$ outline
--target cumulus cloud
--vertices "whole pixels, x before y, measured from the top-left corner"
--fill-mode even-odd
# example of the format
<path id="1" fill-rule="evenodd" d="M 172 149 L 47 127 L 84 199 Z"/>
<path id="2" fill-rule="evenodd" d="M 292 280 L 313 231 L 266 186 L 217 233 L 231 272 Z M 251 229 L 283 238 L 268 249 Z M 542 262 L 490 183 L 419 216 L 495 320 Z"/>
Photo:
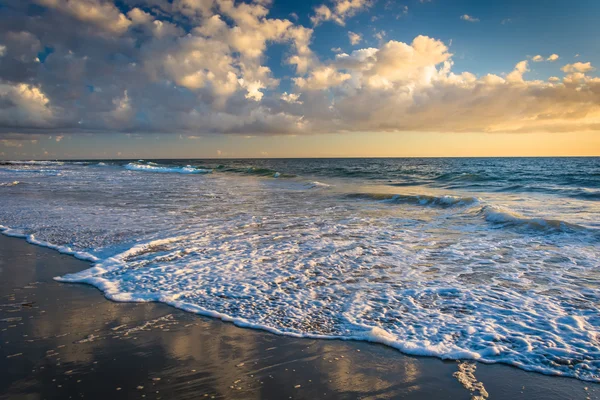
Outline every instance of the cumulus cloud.
<path id="1" fill-rule="evenodd" d="M 97 0 L 34 0 L 40 5 L 58 10 L 72 16 L 76 19 L 83 22 L 94 24 L 103 31 L 105 31 L 117 34 L 121 34 L 125 32 L 132 23 L 113 3 Z"/>
<path id="2" fill-rule="evenodd" d="M 320 91 L 304 91 L 308 101 L 319 106 L 321 112 L 314 110 L 312 119 L 307 118 L 313 130 L 317 127 L 325 131 L 355 130 L 360 131 L 455 131 L 514 132 L 596 130 L 600 121 L 600 79 L 583 75 L 567 77 L 562 81 L 553 79 L 549 82 L 524 79 L 529 68 L 527 60 L 520 61 L 505 77 L 489 74 L 480 77 L 468 72 L 452 73 L 452 59 L 447 46 L 441 41 L 420 35 L 410 43 L 390 41 L 377 48 L 360 49 L 348 54 L 339 54 L 319 81 Z M 336 78 L 343 73 L 350 75 L 342 80 Z M 329 84 L 325 83 L 330 76 Z"/>
<path id="3" fill-rule="evenodd" d="M 478 22 L 480 21 L 479 18 L 477 18 L 473 16 L 466 14 L 462 15 L 461 14 L 460 19 L 461 19 L 468 22 Z"/>
<path id="4" fill-rule="evenodd" d="M 49 105 L 49 100 L 45 93 L 40 90 L 40 88 L 23 83 L 17 84 L 0 84 L 0 120 L 5 127 L 10 128 L 30 127 L 41 128 L 48 126 L 52 122 L 53 116 L 53 112 Z"/>
<path id="5" fill-rule="evenodd" d="M 337 86 L 352 77 L 349 74 L 340 72 L 330 66 L 322 66 L 313 70 L 307 78 L 293 78 L 294 83 L 301 89 L 310 90 L 322 90 Z"/>
<path id="6" fill-rule="evenodd" d="M 4 0 L 8 5 L 0 15 L 0 139 L 13 140 L 12 133 L 37 139 L 39 132 L 58 138 L 65 134 L 123 132 L 142 135 L 151 132 L 177 132 L 190 139 L 208 133 L 233 133 L 246 135 L 362 131 L 516 132 L 598 130 L 600 126 L 600 79 L 594 76 L 595 69 L 588 61 L 564 65 L 564 76 L 541 81 L 528 79 L 529 61 L 514 60 L 514 67 L 502 74 L 474 74 L 467 71 L 453 72 L 453 56 L 444 41 L 421 35 L 408 42 L 389 40 L 381 33 L 377 46 L 360 48 L 346 54 L 338 48 L 324 60 L 311 50 L 314 30 L 287 19 L 270 17 L 270 1 L 196 0 L 121 0 L 118 7 L 109 0 L 34 0 L 45 12 L 29 14 L 31 8 L 21 0 Z M 311 23 L 332 21 L 341 25 L 349 18 L 372 4 L 363 0 L 336 0 L 324 4 L 328 11 Z M 284 48 L 282 60 L 267 59 L 268 49 L 275 44 Z M 556 62 L 557 54 L 544 59 Z"/>
<path id="7" fill-rule="evenodd" d="M 303 102 L 299 100 L 300 94 L 294 93 L 289 93 L 285 92 L 280 96 L 281 100 L 282 100 L 288 103 L 293 104 L 303 104 Z"/>
<path id="8" fill-rule="evenodd" d="M 581 63 L 583 62 L 577 62 L 572 64 L 568 64 L 562 67 L 561 70 L 566 73 L 576 73 L 574 72 L 585 73 L 594 70 L 594 68 L 591 64 L 591 62 Z"/>
<path id="9" fill-rule="evenodd" d="M 359 12 L 373 5 L 373 0 L 333 0 L 331 5 L 322 4 L 314 9 L 314 14 L 310 19 L 314 26 L 326 21 L 332 21 L 340 25 L 345 25 L 346 19 L 353 16 Z"/>
<path id="10" fill-rule="evenodd" d="M 537 55 L 532 57 L 532 61 L 535 62 L 541 62 L 546 61 L 553 62 L 559 59 L 560 58 L 559 55 L 555 54 L 551 54 L 551 55 L 546 58 L 545 58 L 541 55 Z"/>

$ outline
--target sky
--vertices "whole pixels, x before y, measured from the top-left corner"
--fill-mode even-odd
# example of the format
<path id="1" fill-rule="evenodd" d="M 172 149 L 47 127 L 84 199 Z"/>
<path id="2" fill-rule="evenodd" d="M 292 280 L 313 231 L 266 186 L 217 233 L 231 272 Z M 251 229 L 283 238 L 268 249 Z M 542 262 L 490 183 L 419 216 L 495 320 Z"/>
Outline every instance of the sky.
<path id="1" fill-rule="evenodd" d="M 600 43 L 600 1 L 524 0 L 309 0 L 0 0 L 0 159 L 330 157 L 559 156 L 600 156 Z"/>

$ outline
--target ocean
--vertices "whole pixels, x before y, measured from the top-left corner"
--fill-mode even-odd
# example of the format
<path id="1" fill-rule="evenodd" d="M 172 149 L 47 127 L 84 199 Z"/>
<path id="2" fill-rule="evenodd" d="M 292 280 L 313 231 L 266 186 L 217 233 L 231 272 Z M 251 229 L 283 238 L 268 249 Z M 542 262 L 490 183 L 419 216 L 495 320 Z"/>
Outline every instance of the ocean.
<path id="1" fill-rule="evenodd" d="M 240 326 L 300 337 L 373 341 L 389 346 L 408 354 L 509 364 L 525 370 L 600 382 L 600 158 L 415 158 L 407 159 L 329 159 L 29 161 L 0 162 L 0 231 L 93 262 L 92 268 L 55 279 L 97 286 L 111 301 L 162 302 L 187 311 L 231 321 Z"/>

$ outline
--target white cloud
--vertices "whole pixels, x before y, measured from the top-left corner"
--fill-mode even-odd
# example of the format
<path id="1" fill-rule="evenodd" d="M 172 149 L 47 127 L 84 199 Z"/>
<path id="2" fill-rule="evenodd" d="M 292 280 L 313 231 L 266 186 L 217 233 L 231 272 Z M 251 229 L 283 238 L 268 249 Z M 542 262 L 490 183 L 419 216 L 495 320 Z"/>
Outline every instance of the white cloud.
<path id="1" fill-rule="evenodd" d="M 353 16 L 357 13 L 366 9 L 367 8 L 372 6 L 373 2 L 372 0 L 332 0 L 332 7 L 322 4 L 314 9 L 314 15 L 310 18 L 312 23 L 316 26 L 325 21 L 332 21 L 340 25 L 345 25 L 345 20 Z"/>
<path id="2" fill-rule="evenodd" d="M 129 11 L 128 10 L 127 16 L 129 17 L 133 24 L 137 25 L 141 25 L 151 23 L 154 19 L 152 15 L 138 8 L 134 8 Z"/>
<path id="3" fill-rule="evenodd" d="M 382 30 L 382 31 L 375 32 L 373 35 L 373 37 L 380 41 L 382 41 L 386 35 L 386 32 Z"/>
<path id="4" fill-rule="evenodd" d="M 552 54 L 546 58 L 540 55 L 533 56 L 532 59 L 533 62 L 539 62 L 546 61 L 553 62 L 559 59 L 560 58 L 559 55 L 555 54 Z"/>
<path id="5" fill-rule="evenodd" d="M 506 79 L 508 82 L 515 83 L 520 83 L 524 82 L 523 76 L 525 72 L 529 71 L 528 64 L 529 63 L 525 60 L 516 64 L 516 65 L 513 71 L 507 75 Z"/>
<path id="6" fill-rule="evenodd" d="M 460 20 L 461 19 L 465 21 L 472 22 L 478 22 L 480 21 L 479 18 L 474 17 L 467 14 L 463 14 L 465 15 L 460 16 Z"/>
<path id="7" fill-rule="evenodd" d="M 328 66 L 321 66 L 311 71 L 307 78 L 292 78 L 296 86 L 302 89 L 309 90 L 322 90 L 337 86 L 352 77 L 346 73 L 338 72 L 335 68 Z"/>
<path id="8" fill-rule="evenodd" d="M 595 69 L 591 64 L 590 62 L 583 63 L 581 62 L 577 62 L 572 64 L 568 64 L 562 67 L 561 70 L 566 73 L 570 73 L 577 72 L 584 73 L 589 72 Z"/>
<path id="9" fill-rule="evenodd" d="M 105 31 L 117 34 L 123 34 L 132 23 L 114 4 L 108 2 L 97 0 L 34 0 L 39 4 L 59 11 L 67 14 L 80 21 L 93 24 Z"/>
<path id="10" fill-rule="evenodd" d="M 303 104 L 303 102 L 299 100 L 300 94 L 294 93 L 289 93 L 285 92 L 281 95 L 280 99 L 284 101 L 291 104 Z"/>
<path id="11" fill-rule="evenodd" d="M 24 83 L 14 84 L 0 84 L 0 102 L 9 105 L 4 107 L 0 108 L 0 125 L 17 128 L 27 126 L 31 126 L 39 128 L 49 126 L 53 118 L 53 113 L 50 107 L 50 101 L 45 93 L 38 87 Z"/>
<path id="12" fill-rule="evenodd" d="M 348 34 L 349 39 L 351 44 L 354 45 L 355 45 L 359 44 L 362 39 L 362 35 L 351 31 L 349 31 Z"/>

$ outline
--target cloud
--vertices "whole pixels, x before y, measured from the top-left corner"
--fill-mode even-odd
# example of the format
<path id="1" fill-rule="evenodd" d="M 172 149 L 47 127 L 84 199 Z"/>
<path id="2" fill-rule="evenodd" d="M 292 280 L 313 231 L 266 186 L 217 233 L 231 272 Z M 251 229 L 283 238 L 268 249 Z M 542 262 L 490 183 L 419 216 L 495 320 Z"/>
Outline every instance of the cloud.
<path id="1" fill-rule="evenodd" d="M 375 32 L 373 35 L 373 37 L 380 41 L 384 41 L 383 40 L 386 35 L 386 32 L 382 30 L 382 31 Z"/>
<path id="2" fill-rule="evenodd" d="M 94 24 L 99 28 L 104 31 L 116 34 L 121 34 L 125 32 L 132 23 L 114 4 L 108 2 L 97 0 L 33 0 L 38 4 L 72 16 L 73 18 L 82 22 Z"/>
<path id="3" fill-rule="evenodd" d="M 345 73 L 351 76 L 341 81 L 333 79 L 329 85 L 320 85 L 320 91 L 304 90 L 305 104 L 312 104 L 314 108 L 306 107 L 304 115 L 312 131 L 376 131 L 521 132 L 597 130 L 600 119 L 600 79 L 583 76 L 566 77 L 563 82 L 553 79 L 549 82 L 525 80 L 525 74 L 529 69 L 527 60 L 518 62 L 506 77 L 490 74 L 480 77 L 468 72 L 457 74 L 452 72 L 452 56 L 444 42 L 420 35 L 410 43 L 390 41 L 377 48 L 360 49 L 348 54 L 339 54 L 329 66 L 328 76 Z"/>
<path id="4" fill-rule="evenodd" d="M 553 62 L 559 59 L 560 58 L 559 55 L 555 54 L 552 54 L 546 58 L 540 55 L 535 55 L 537 56 L 532 57 L 532 61 L 535 62 L 539 62 L 546 61 Z"/>
<path id="5" fill-rule="evenodd" d="M 322 90 L 337 86 L 352 77 L 348 74 L 339 72 L 334 68 L 329 66 L 322 66 L 312 70 L 307 78 L 292 78 L 296 86 L 302 89 L 313 91 L 314 90 Z"/>
<path id="6" fill-rule="evenodd" d="M 472 23 L 481 21 L 479 19 L 479 18 L 474 17 L 467 14 L 463 14 L 465 15 L 460 16 L 460 19 L 465 20 L 463 21 L 474 22 Z"/>
<path id="7" fill-rule="evenodd" d="M 514 68 L 502 74 L 479 74 L 453 71 L 453 56 L 446 42 L 422 35 L 409 42 L 388 40 L 380 33 L 377 46 L 360 48 L 345 54 L 338 48 L 321 59 L 311 49 L 316 31 L 288 19 L 270 17 L 270 2 L 262 0 L 239 2 L 231 0 L 121 0 L 118 7 L 108 0 L 35 0 L 43 9 L 43 18 L 30 13 L 30 7 L 22 0 L 4 0 L 8 5 L 0 15 L 2 54 L 0 65 L 0 139 L 15 140 L 13 133 L 35 139 L 41 131 L 56 138 L 63 135 L 123 132 L 141 136 L 150 133 L 177 133 L 185 137 L 232 133 L 245 135 L 364 131 L 520 132 L 598 130 L 600 126 L 600 79 L 594 76 L 591 63 L 576 63 L 563 66 L 564 78 L 552 77 L 546 81 L 528 80 L 529 62 L 516 59 Z M 331 13 L 330 21 L 341 22 L 372 4 L 364 1 L 333 1 L 325 4 Z M 276 45 L 284 48 L 282 59 L 273 59 L 268 49 Z"/>
<path id="8" fill-rule="evenodd" d="M 284 92 L 280 97 L 281 99 L 282 100 L 288 103 L 293 104 L 303 104 L 303 102 L 299 100 L 300 94 Z"/>
<path id="9" fill-rule="evenodd" d="M 349 39 L 351 44 L 354 45 L 355 45 L 359 44 L 362 39 L 362 35 L 349 31 L 348 34 Z"/>
<path id="10" fill-rule="evenodd" d="M 332 21 L 343 26 L 345 25 L 345 20 L 370 7 L 374 4 L 372 0 L 333 0 L 331 7 L 324 4 L 320 5 L 314 9 L 314 15 L 310 17 L 312 23 L 315 26 L 327 21 Z"/>
<path id="11" fill-rule="evenodd" d="M 51 125 L 54 117 L 53 111 L 50 107 L 48 98 L 44 92 L 38 87 L 23 83 L 17 84 L 0 84 L 0 122 L 7 128 L 17 128 L 26 127 L 43 128 Z"/>
<path id="12" fill-rule="evenodd" d="M 566 73 L 573 73 L 575 72 L 584 73 L 592 71 L 595 69 L 591 64 L 590 62 L 583 63 L 581 62 L 577 62 L 572 64 L 568 64 L 562 67 L 561 70 Z"/>

